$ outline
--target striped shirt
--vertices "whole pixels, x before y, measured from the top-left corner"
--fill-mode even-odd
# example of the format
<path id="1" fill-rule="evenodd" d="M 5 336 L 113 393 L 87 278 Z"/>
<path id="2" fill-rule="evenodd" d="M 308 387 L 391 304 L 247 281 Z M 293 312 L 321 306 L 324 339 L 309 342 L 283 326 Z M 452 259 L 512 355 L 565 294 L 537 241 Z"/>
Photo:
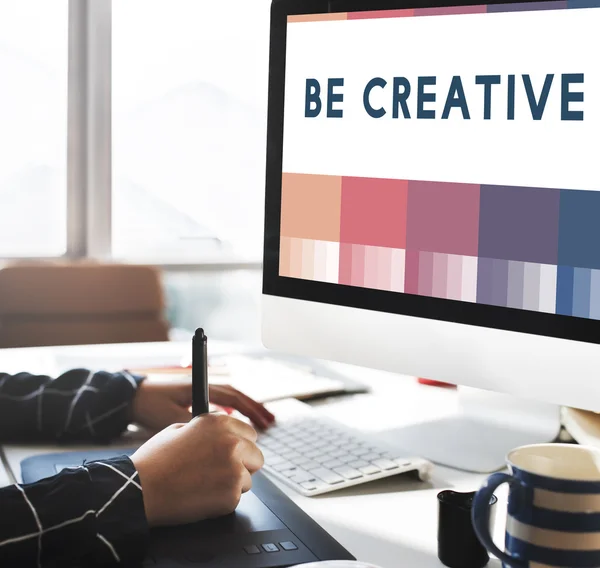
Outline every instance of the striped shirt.
<path id="1" fill-rule="evenodd" d="M 148 531 L 138 473 L 128 457 L 89 463 L 78 469 L 63 470 L 60 474 L 33 484 L 11 486 L 0 490 L 0 566 L 27 568 L 118 566 L 134 566 L 140 564 L 144 556 Z M 23 373 L 15 375 L 0 374 L 0 442 L 108 442 L 124 432 L 131 418 L 131 404 L 141 378 L 125 372 L 113 373 L 74 369 L 55 379 Z"/>

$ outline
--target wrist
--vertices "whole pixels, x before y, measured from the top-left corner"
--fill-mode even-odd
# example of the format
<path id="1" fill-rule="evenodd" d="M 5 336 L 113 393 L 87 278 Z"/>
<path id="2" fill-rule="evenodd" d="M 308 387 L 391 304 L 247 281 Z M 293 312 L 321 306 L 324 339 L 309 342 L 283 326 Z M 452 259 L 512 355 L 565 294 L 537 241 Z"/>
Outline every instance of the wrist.
<path id="1" fill-rule="evenodd" d="M 144 511 L 147 523 L 149 527 L 155 527 L 159 524 L 158 520 L 160 517 L 159 513 L 160 507 L 157 497 L 160 498 L 160 491 L 156 491 L 149 469 L 153 466 L 150 464 L 146 464 L 145 461 L 134 454 L 131 459 L 137 471 L 142 489 L 142 495 Z"/>
<path id="2" fill-rule="evenodd" d="M 141 375 L 136 375 L 130 374 L 135 379 L 137 387 L 129 408 L 129 421 L 135 423 L 139 423 L 140 418 L 143 414 L 142 408 L 143 406 L 143 400 L 145 397 L 145 392 L 147 389 L 145 380 L 147 376 Z"/>

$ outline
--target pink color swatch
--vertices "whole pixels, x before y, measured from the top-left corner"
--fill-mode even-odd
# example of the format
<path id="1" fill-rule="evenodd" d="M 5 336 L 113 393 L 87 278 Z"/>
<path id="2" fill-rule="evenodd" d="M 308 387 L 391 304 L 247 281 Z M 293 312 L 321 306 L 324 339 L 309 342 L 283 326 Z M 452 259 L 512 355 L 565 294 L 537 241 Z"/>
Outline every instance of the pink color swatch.
<path id="1" fill-rule="evenodd" d="M 344 177 L 342 181 L 342 192 L 340 242 L 404 249 L 406 242 L 406 223 L 408 182 L 399 180 Z"/>

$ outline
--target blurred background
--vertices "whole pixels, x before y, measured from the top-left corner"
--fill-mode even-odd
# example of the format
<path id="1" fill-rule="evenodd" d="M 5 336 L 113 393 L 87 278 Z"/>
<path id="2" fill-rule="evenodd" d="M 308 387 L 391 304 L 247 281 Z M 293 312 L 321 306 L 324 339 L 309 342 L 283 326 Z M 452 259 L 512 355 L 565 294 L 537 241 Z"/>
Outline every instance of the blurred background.
<path id="1" fill-rule="evenodd" d="M 101 263 L 157 266 L 164 289 L 164 315 L 172 329 L 191 330 L 202 324 L 218 339 L 256 341 L 259 337 L 259 305 L 261 280 L 270 0 L 114 0 L 5 0 L 0 3 L 0 205 L 0 257 L 6 266 L 20 261 L 76 263 L 90 259 Z"/>

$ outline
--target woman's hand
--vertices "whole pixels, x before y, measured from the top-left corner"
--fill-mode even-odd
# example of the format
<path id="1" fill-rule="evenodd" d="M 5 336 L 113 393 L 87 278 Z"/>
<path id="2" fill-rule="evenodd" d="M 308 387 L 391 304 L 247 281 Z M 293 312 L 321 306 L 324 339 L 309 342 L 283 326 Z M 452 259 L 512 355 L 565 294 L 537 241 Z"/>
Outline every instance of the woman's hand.
<path id="1" fill-rule="evenodd" d="M 174 424 L 154 436 L 137 450 L 131 458 L 139 474 L 142 488 L 146 516 L 150 527 L 181 524 L 224 515 L 234 512 L 243 493 L 250 491 L 252 484 L 251 476 L 263 466 L 264 460 L 263 455 L 256 445 L 257 434 L 248 424 L 227 416 L 205 415 L 184 424 Z"/>
<path id="2" fill-rule="evenodd" d="M 132 420 L 142 426 L 152 431 L 156 432 L 176 423 L 185 423 L 191 419 L 192 389 L 191 379 L 163 379 L 159 380 L 145 379 L 139 386 L 132 407 Z M 209 392 L 210 402 L 218 406 L 231 408 L 239 412 L 251 420 L 253 424 L 259 428 L 264 429 L 274 422 L 274 417 L 264 406 L 230 386 L 224 385 L 209 385 Z"/>

